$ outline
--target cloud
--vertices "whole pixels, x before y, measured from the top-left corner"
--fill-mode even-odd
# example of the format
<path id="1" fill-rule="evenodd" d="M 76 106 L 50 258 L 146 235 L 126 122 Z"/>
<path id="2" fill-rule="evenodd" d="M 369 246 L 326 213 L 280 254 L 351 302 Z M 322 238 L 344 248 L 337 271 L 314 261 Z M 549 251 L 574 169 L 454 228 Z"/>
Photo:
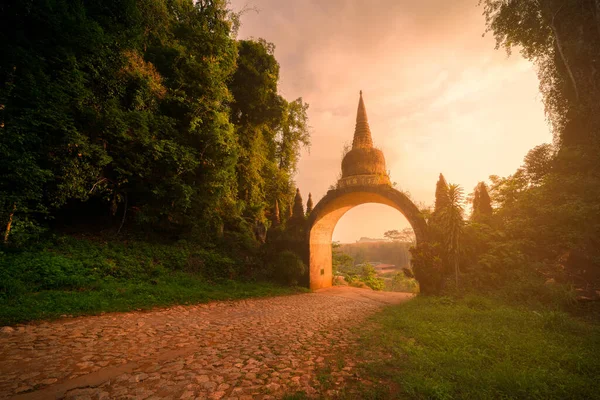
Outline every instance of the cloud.
<path id="1" fill-rule="evenodd" d="M 477 7 L 477 0 L 307 0 L 292 2 L 277 0 L 254 0 L 248 4 L 261 9 L 260 13 L 249 12 L 243 16 L 240 37 L 262 37 L 276 45 L 275 54 L 281 65 L 281 93 L 288 98 L 303 97 L 310 105 L 309 114 L 312 131 L 312 150 L 302 156 L 296 181 L 303 192 L 311 191 L 318 200 L 336 180 L 340 170 L 341 152 L 344 143 L 351 143 L 359 90 L 363 89 L 374 142 L 383 149 L 393 180 L 410 192 L 417 201 L 431 203 L 438 174 L 443 171 L 448 180 L 463 185 L 467 192 L 479 181 L 493 173 L 503 175 L 511 173 L 520 165 L 522 158 L 532 146 L 552 139 L 544 118 L 535 75 L 531 65 L 516 54 L 507 59 L 506 53 L 494 49 L 494 38 L 481 36 L 485 29 L 481 8 Z M 360 223 L 336 233 L 338 239 L 348 240 L 360 234 Z M 385 222 L 370 217 L 369 226 L 383 229 Z M 233 8 L 241 9 L 247 0 L 232 0 Z M 357 212 L 353 218 L 364 221 L 365 215 Z"/>

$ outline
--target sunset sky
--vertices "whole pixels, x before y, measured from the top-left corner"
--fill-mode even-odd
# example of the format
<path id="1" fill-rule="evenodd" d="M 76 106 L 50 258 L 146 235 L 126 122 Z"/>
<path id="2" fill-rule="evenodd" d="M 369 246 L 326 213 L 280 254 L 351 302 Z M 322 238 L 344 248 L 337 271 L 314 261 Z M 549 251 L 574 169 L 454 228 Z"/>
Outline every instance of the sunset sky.
<path id="1" fill-rule="evenodd" d="M 478 182 L 493 174 L 504 176 L 514 172 L 529 149 L 552 139 L 544 114 L 534 67 L 515 53 L 509 58 L 503 50 L 494 50 L 495 41 L 489 34 L 482 38 L 485 27 L 481 9 L 475 0 L 306 0 L 291 2 L 279 0 L 232 0 L 232 7 L 237 10 L 247 7 L 258 9 L 243 14 L 239 38 L 263 38 L 276 45 L 275 55 L 281 66 L 280 93 L 289 100 L 301 97 L 310 104 L 309 115 L 312 138 L 311 151 L 303 153 L 296 180 L 304 199 L 311 191 L 315 204 L 336 181 L 340 172 L 341 154 L 344 144 L 352 142 L 359 92 L 362 88 L 375 145 L 383 150 L 392 182 L 396 182 L 398 189 L 409 192 L 418 205 L 432 205 L 437 177 L 441 171 L 449 182 L 461 184 L 468 195 Z M 407 220 L 397 211 L 387 206 L 368 204 L 351 209 L 339 222 L 334 233 L 334 240 L 351 243 L 363 236 L 382 237 L 384 231 L 409 226 Z"/>

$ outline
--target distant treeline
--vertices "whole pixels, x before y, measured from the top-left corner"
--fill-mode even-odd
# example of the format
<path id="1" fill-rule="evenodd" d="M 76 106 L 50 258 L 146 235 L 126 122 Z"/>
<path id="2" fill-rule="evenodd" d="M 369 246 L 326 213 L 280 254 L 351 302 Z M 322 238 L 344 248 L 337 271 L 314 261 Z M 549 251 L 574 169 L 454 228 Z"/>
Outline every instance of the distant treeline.
<path id="1" fill-rule="evenodd" d="M 339 251 L 352 257 L 355 264 L 362 264 L 368 262 L 378 262 L 386 264 L 392 264 L 399 268 L 409 267 L 411 258 L 409 250 L 412 244 L 398 241 L 391 241 L 387 242 L 365 242 L 346 244 L 340 244 Z"/>

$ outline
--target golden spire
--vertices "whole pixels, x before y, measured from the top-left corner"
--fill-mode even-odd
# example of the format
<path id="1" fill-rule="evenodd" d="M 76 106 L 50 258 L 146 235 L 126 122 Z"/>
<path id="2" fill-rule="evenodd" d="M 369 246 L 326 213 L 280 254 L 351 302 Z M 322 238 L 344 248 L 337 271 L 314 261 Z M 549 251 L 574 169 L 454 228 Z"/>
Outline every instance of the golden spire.
<path id="1" fill-rule="evenodd" d="M 361 89 L 360 94 L 360 98 L 357 113 L 356 123 L 352 149 L 360 148 L 372 148 L 373 144 L 369 125 L 366 110 L 363 99 Z"/>

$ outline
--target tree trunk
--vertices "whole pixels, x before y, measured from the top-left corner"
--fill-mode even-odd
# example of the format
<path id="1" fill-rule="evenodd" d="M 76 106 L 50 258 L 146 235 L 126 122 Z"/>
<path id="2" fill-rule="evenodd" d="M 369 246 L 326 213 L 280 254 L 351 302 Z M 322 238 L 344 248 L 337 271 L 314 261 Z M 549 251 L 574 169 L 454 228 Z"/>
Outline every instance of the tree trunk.
<path id="1" fill-rule="evenodd" d="M 120 232 L 124 224 L 126 218 L 128 205 L 128 196 L 129 195 L 125 194 L 125 200 L 124 211 L 121 223 L 116 234 L 119 235 Z"/>
<path id="2" fill-rule="evenodd" d="M 579 92 L 575 77 L 570 64 L 567 59 L 565 55 L 564 50 L 562 39 L 557 30 L 555 22 L 556 18 L 561 11 L 564 5 L 563 4 L 554 14 L 550 22 L 550 26 L 554 36 L 554 38 L 559 55 L 565 67 L 570 79 L 575 95 L 576 102 L 579 103 Z"/>
<path id="3" fill-rule="evenodd" d="M 458 290 L 459 284 L 459 268 L 458 257 L 455 257 L 454 264 L 455 262 L 455 279 L 456 287 Z"/>
<path id="4" fill-rule="evenodd" d="M 16 210 L 16 201 L 13 205 L 13 209 L 9 215 L 9 217 L 5 232 L 4 239 L 4 243 L 7 243 L 8 241 L 9 236 L 12 224 L 14 214 Z"/>

